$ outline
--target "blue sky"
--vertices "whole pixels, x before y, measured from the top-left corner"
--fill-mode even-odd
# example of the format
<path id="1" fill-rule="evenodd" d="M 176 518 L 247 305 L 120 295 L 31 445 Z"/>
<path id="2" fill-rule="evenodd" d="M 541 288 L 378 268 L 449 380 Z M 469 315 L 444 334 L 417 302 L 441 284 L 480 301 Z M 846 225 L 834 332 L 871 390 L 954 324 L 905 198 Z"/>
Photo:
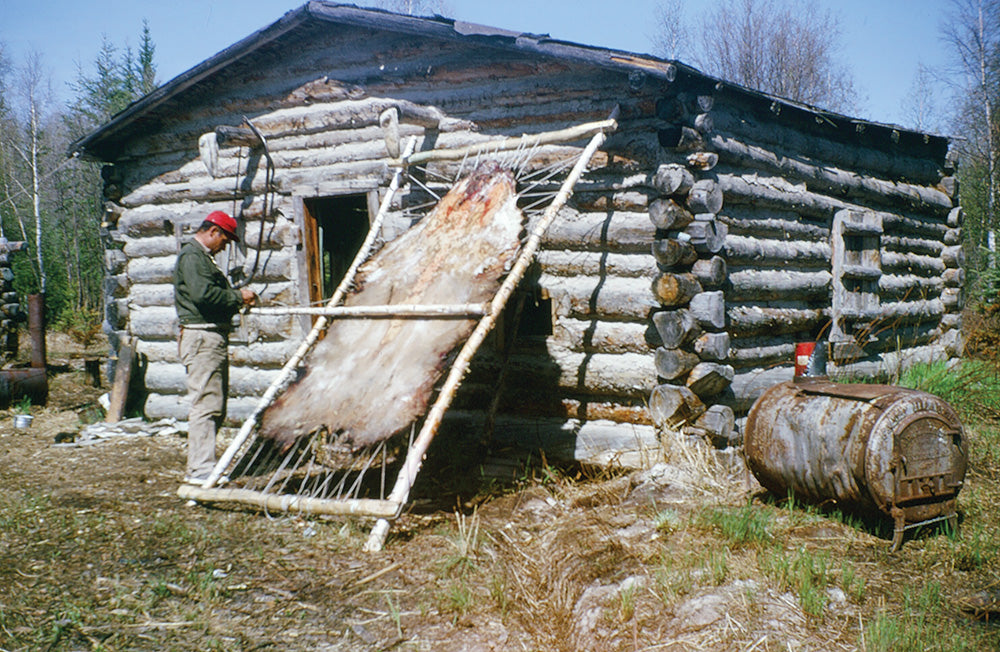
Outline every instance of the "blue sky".
<path id="1" fill-rule="evenodd" d="M 165 82 L 306 2 L 303 0 L 0 0 L 0 39 L 15 62 L 31 48 L 42 53 L 44 66 L 52 73 L 54 90 L 60 98 L 68 97 L 67 83 L 75 79 L 78 62 L 89 68 L 99 48 L 102 33 L 114 43 L 137 46 L 144 18 L 148 19 L 156 49 L 159 82 Z M 909 124 L 902 103 L 910 91 L 919 64 L 939 67 L 947 61 L 947 50 L 939 35 L 938 21 L 942 15 L 942 0 L 799 0 L 803 10 L 830 9 L 839 17 L 843 32 L 843 54 L 855 77 L 862 102 L 856 116 L 882 123 Z M 453 18 L 519 31 L 550 34 L 553 38 L 643 53 L 652 52 L 657 0 L 445 0 Z M 697 17 L 718 0 L 686 0 L 685 12 Z"/>

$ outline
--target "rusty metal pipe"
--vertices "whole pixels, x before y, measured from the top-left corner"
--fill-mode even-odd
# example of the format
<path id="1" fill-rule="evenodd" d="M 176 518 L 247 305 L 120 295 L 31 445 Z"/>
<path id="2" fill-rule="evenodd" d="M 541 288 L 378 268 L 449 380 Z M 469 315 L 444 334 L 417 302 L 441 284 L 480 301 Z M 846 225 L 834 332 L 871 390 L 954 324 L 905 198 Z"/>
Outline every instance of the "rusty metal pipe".
<path id="1" fill-rule="evenodd" d="M 962 425 L 955 411 L 942 399 L 924 392 L 883 385 L 843 385 L 819 379 L 782 383 L 766 390 L 750 409 L 745 430 L 745 451 L 749 467 L 763 486 L 779 496 L 793 492 L 796 497 L 815 504 L 834 500 L 849 507 L 876 508 L 895 519 L 899 528 L 902 522 L 919 522 L 942 516 L 954 517 L 956 496 L 964 480 L 968 458 Z"/>
<path id="2" fill-rule="evenodd" d="M 32 346 L 31 357 L 31 368 L 47 368 L 46 329 L 44 311 L 44 294 L 31 294 L 27 297 L 28 307 L 28 322 L 29 334 Z"/>

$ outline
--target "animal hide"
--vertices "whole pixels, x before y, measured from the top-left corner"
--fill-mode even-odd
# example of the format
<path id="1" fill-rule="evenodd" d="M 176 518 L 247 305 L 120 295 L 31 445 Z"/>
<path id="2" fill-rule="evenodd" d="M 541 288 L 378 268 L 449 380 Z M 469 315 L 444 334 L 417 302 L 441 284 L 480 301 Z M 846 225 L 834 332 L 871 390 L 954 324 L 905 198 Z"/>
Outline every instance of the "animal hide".
<path id="1" fill-rule="evenodd" d="M 478 320 L 470 318 L 412 318 L 337 319 L 307 358 L 305 374 L 262 415 L 260 436 L 288 445 L 313 432 L 322 434 L 313 443 L 347 452 L 385 439 L 409 426 L 426 412 L 433 390 L 444 371 L 446 361 L 470 335 Z M 397 239 L 390 242 L 360 268 L 354 291 L 345 299 L 345 306 L 404 304 L 419 305 L 481 303 L 491 300 L 518 252 L 525 220 L 516 205 L 515 185 L 511 174 L 492 165 L 483 166 L 456 184 L 431 213 Z"/>

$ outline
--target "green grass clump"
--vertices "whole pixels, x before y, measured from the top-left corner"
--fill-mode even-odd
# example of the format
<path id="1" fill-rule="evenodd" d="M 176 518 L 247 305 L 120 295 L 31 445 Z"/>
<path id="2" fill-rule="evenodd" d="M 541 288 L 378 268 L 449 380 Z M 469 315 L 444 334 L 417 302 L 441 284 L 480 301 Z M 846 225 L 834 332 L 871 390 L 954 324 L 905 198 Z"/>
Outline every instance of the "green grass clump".
<path id="1" fill-rule="evenodd" d="M 758 545 L 766 543 L 773 538 L 771 531 L 771 517 L 765 510 L 754 507 L 750 502 L 739 508 L 721 507 L 709 510 L 702 517 L 702 524 L 716 530 L 731 544 L 738 547 L 748 545 Z"/>

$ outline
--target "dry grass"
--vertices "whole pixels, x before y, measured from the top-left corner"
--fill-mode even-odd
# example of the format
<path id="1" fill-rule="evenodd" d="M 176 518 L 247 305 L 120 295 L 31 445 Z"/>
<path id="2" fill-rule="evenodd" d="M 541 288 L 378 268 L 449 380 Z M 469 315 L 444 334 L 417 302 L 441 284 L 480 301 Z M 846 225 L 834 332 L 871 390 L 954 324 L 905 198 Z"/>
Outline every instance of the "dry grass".
<path id="1" fill-rule="evenodd" d="M 959 500 L 963 530 L 957 537 L 937 530 L 919 533 L 891 554 L 885 529 L 850 516 L 769 498 L 726 457 L 681 437 L 665 435 L 663 463 L 643 473 L 597 472 L 542 463 L 525 467 L 515 484 L 450 498 L 451 510 L 426 493 L 415 502 L 433 508 L 407 514 L 394 526 L 383 554 L 361 553 L 368 525 L 354 520 L 308 520 L 292 516 L 267 518 L 251 511 L 188 508 L 174 494 L 183 466 L 183 440 L 176 437 L 137 438 L 78 448 L 52 448 L 54 434 L 79 427 L 76 415 L 96 391 L 85 389 L 82 370 L 53 377 L 53 406 L 38 411 L 32 431 L 12 431 L 10 413 L 0 415 L 0 529 L 0 646 L 4 650 L 204 649 L 209 650 L 805 650 L 994 650 L 1000 648 L 1000 626 L 961 611 L 972 593 L 1000 586 L 1000 427 L 992 422 L 970 424 L 971 471 Z"/>

